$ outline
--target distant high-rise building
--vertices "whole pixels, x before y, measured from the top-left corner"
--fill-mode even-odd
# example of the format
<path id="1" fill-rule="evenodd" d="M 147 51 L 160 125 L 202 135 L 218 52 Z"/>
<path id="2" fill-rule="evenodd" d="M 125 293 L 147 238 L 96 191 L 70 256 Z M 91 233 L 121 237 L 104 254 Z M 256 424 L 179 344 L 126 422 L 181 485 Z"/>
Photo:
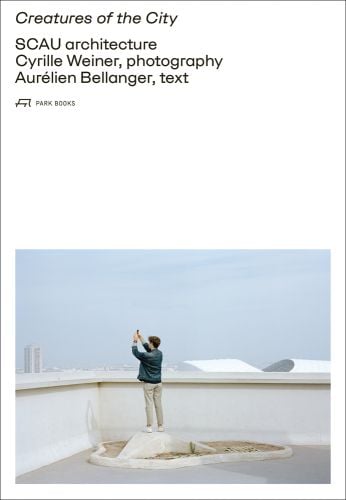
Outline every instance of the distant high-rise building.
<path id="1" fill-rule="evenodd" d="M 24 351 L 24 373 L 38 373 L 42 372 L 42 356 L 41 349 L 38 345 L 33 344 L 25 346 Z"/>

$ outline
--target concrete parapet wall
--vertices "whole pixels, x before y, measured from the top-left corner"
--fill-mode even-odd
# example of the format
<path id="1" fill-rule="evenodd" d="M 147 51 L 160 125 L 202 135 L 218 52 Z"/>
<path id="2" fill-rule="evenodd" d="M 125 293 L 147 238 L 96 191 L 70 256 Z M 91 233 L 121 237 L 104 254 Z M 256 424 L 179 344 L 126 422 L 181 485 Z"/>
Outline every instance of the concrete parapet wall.
<path id="1" fill-rule="evenodd" d="M 69 456 L 96 445 L 101 439 L 100 431 L 99 394 L 98 384 L 93 384 L 70 385 L 61 387 L 48 387 L 20 391 L 16 391 L 16 476 L 25 473 Z"/>
<path id="2" fill-rule="evenodd" d="M 238 439 L 266 441 L 283 444 L 330 444 L 330 394 L 329 385 L 319 384 L 277 384 L 199 383 L 170 383 L 164 385 L 163 399 L 164 421 L 168 431 L 181 432 L 192 435 L 197 434 L 206 439 Z M 130 386 L 125 383 L 108 383 L 100 383 L 100 395 L 102 434 L 105 440 L 126 438 L 145 424 L 144 401 L 140 383 Z"/>

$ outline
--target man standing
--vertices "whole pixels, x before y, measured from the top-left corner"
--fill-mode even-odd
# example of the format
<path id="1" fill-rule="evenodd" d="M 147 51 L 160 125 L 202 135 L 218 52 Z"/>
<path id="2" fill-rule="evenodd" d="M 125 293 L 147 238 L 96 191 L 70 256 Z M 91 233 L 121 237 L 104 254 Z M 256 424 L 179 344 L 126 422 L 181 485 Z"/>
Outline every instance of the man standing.
<path id="1" fill-rule="evenodd" d="M 154 336 L 150 336 L 147 343 L 138 331 L 133 336 L 132 354 L 140 360 L 140 364 L 138 378 L 143 384 L 147 422 L 147 432 L 152 432 L 153 416 L 153 405 L 154 403 L 156 414 L 158 427 L 158 431 L 163 432 L 163 416 L 161 400 L 162 388 L 161 375 L 162 357 L 162 353 L 158 348 L 161 342 L 159 337 Z M 140 340 L 146 352 L 139 352 L 137 345 L 138 340 Z"/>

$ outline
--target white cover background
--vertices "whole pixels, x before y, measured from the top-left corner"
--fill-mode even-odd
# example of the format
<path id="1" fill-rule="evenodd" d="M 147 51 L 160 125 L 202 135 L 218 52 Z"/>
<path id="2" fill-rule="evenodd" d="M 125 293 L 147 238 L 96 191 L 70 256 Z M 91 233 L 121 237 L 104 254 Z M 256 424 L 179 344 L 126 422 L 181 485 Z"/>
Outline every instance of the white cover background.
<path id="1" fill-rule="evenodd" d="M 271 498 L 312 498 L 342 498 L 343 380 L 344 172 L 344 2 L 338 2 L 30 2 L 2 3 L 2 97 L 3 115 L 2 200 L 3 260 L 2 264 L 3 310 L 2 314 L 4 426 L 3 446 L 8 457 L 3 465 L 3 490 L 6 498 L 79 498 L 141 497 L 154 498 L 194 495 L 198 498 L 226 497 L 248 498 L 250 494 Z M 153 485 L 117 487 L 117 491 L 107 485 L 14 485 L 14 432 L 15 250 L 19 248 L 326 248 L 332 251 L 332 308 L 333 428 L 333 485 L 246 486 L 175 485 L 168 488 Z M 158 86 L 76 85 L 14 85 L 16 36 L 50 36 L 74 39 L 98 38 L 158 40 L 157 55 L 225 57 L 220 70 L 191 72 L 191 84 Z M 141 25 L 81 25 L 73 26 L 16 25 L 15 14 L 19 10 L 35 13 L 107 13 L 111 10 L 143 13 L 154 10 L 180 15 L 174 27 Z M 20 96 L 35 99 L 77 100 L 75 108 L 17 108 L 13 105 Z"/>

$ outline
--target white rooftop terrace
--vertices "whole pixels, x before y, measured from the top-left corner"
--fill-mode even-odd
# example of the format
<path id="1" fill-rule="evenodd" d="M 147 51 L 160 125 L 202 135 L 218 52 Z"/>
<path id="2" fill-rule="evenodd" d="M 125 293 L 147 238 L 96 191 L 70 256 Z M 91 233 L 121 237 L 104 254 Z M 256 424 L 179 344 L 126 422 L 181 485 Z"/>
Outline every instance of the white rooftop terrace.
<path id="1" fill-rule="evenodd" d="M 270 460 L 258 463 L 223 464 L 173 471 L 165 471 L 155 482 L 182 482 L 202 482 L 208 470 L 207 482 L 281 482 L 285 477 L 288 482 L 329 482 L 330 406 L 330 373 L 233 373 L 176 372 L 165 374 L 163 398 L 166 431 L 183 437 L 200 440 L 241 439 L 293 446 L 295 453 L 290 459 Z M 17 482 L 71 482 L 126 482 L 150 482 L 150 471 L 108 470 L 88 463 L 87 459 L 99 441 L 128 439 L 145 424 L 144 400 L 141 385 L 136 379 L 136 372 L 88 372 L 82 374 L 44 374 L 17 376 L 16 393 L 16 466 Z M 71 470 L 75 471 L 75 481 L 72 477 Z"/>

